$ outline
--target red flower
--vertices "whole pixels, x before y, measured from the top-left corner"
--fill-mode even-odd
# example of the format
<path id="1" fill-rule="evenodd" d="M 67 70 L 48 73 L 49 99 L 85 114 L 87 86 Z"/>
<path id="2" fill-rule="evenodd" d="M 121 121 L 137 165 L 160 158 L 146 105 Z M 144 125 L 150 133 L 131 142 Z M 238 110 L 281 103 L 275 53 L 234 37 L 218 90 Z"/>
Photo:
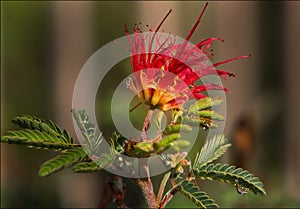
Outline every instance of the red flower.
<path id="1" fill-rule="evenodd" d="M 125 26 L 126 34 L 129 40 L 131 57 L 130 58 L 131 64 L 135 73 L 135 79 L 131 83 L 131 89 L 135 91 L 138 97 L 152 109 L 156 108 L 165 111 L 172 109 L 182 108 L 182 106 L 188 99 L 200 99 L 206 96 L 200 92 L 211 90 L 221 90 L 229 92 L 227 88 L 213 83 L 200 85 L 196 85 L 195 82 L 202 77 L 212 74 L 218 75 L 223 78 L 234 76 L 234 74 L 221 70 L 217 70 L 214 68 L 240 58 L 246 58 L 250 56 L 241 56 L 212 64 L 208 60 L 212 55 L 209 49 L 212 43 L 217 40 L 224 42 L 219 38 L 209 38 L 201 41 L 195 45 L 191 44 L 189 40 L 200 22 L 202 16 L 208 4 L 207 2 L 198 19 L 182 43 L 176 43 L 176 38 L 172 39 L 171 35 L 165 36 L 158 32 L 160 28 L 172 10 L 169 11 L 155 30 L 149 29 L 150 34 L 142 32 L 138 25 L 135 25 L 132 37 L 129 33 L 126 24 Z"/>

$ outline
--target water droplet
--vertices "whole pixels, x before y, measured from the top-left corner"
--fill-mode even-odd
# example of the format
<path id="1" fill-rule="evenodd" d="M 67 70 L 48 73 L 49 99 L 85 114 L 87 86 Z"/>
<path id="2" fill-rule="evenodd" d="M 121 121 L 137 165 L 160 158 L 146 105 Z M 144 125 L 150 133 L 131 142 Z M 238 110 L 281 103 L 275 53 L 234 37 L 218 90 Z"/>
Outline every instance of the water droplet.
<path id="1" fill-rule="evenodd" d="M 203 126 L 203 130 L 205 130 L 209 129 L 209 125 L 210 126 L 208 123 L 204 123 Z"/>
<path id="2" fill-rule="evenodd" d="M 242 195 L 246 195 L 249 191 L 249 188 L 244 187 L 240 185 L 236 184 L 235 187 L 236 187 L 236 191 L 240 194 Z"/>

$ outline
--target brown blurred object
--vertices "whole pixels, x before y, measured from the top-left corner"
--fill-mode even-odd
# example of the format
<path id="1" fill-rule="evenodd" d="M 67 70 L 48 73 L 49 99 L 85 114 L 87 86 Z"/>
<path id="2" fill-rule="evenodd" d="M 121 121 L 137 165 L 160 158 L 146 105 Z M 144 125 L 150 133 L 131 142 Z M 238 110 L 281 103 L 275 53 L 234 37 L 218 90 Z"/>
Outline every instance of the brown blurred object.
<path id="1" fill-rule="evenodd" d="M 106 179 L 104 186 L 104 193 L 101 198 L 101 200 L 98 206 L 98 208 L 107 208 L 109 204 L 115 202 L 118 208 L 129 209 L 129 207 L 124 203 L 124 199 L 127 191 L 127 187 L 120 176 L 114 175 L 112 176 L 108 176 Z"/>
<path id="2" fill-rule="evenodd" d="M 252 159 L 251 155 L 253 155 L 254 149 L 254 143 L 255 139 L 254 132 L 254 125 L 253 118 L 250 116 L 245 114 L 241 116 L 240 117 L 236 123 L 233 130 L 233 161 L 236 166 L 239 167 L 246 169 L 251 169 L 252 165 L 251 159 Z"/>
<path id="3" fill-rule="evenodd" d="M 285 185 L 287 189 L 289 195 L 298 200 L 300 200 L 300 188 L 299 190 L 300 182 L 300 155 L 299 148 L 300 150 L 299 115 L 300 99 L 299 95 L 300 83 L 299 81 L 300 75 L 299 67 L 300 69 L 299 56 L 300 52 L 299 41 L 295 42 L 296 39 L 299 39 L 300 35 L 299 19 L 300 17 L 300 2 L 294 2 L 287 4 L 286 2 L 284 8 L 286 12 L 286 24 L 284 29 L 285 33 L 284 32 L 286 42 L 285 49 L 285 83 L 287 99 L 287 103 L 285 108 L 286 112 L 285 119 L 285 137 L 282 141 L 283 147 L 285 144 L 285 158 L 286 162 L 285 164 L 286 174 L 285 172 L 286 183 Z"/>

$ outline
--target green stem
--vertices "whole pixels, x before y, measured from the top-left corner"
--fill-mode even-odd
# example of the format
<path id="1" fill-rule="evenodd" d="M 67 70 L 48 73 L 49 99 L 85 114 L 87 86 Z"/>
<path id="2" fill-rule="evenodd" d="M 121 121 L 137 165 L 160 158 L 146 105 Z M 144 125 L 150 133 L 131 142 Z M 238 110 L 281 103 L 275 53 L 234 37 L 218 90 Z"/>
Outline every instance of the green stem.
<path id="1" fill-rule="evenodd" d="M 167 204 L 174 196 L 179 190 L 179 185 L 177 185 L 167 192 L 162 200 L 159 205 L 158 208 L 161 209 L 165 208 L 165 207 Z"/>
<path id="2" fill-rule="evenodd" d="M 160 209 L 164 209 L 167 204 L 174 196 L 179 190 L 181 183 L 185 180 L 180 181 L 177 185 L 175 181 L 173 181 L 175 180 L 171 178 L 171 180 L 170 178 L 173 187 L 167 192 L 161 201 L 158 207 Z"/>
<path id="3" fill-rule="evenodd" d="M 163 193 L 168 180 L 169 180 L 169 179 L 171 172 L 167 172 L 164 176 L 161 182 L 159 190 L 157 195 L 156 204 L 158 208 L 162 199 Z"/>
<path id="4" fill-rule="evenodd" d="M 132 108 L 130 109 L 130 113 L 131 112 L 141 105 L 143 103 L 141 102 L 140 102 Z"/>

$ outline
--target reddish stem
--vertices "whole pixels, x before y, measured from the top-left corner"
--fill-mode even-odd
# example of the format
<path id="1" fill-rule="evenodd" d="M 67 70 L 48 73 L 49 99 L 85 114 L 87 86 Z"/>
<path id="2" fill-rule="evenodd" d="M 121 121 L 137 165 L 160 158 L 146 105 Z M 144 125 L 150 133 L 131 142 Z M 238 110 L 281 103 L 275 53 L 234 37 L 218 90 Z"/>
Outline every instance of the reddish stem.
<path id="1" fill-rule="evenodd" d="M 156 202 L 156 197 L 153 189 L 153 185 L 151 180 L 149 171 L 148 160 L 147 158 L 143 159 L 140 159 L 139 167 L 139 171 L 141 176 L 146 176 L 146 178 L 141 178 L 135 179 L 135 182 L 138 184 L 142 191 L 142 193 L 147 203 L 149 208 L 155 208 L 157 207 Z M 146 116 L 143 127 L 141 137 L 143 142 L 147 140 L 147 136 L 146 133 L 148 129 L 151 119 L 153 112 L 153 110 L 149 110 Z"/>
<path id="2" fill-rule="evenodd" d="M 142 191 L 142 193 L 147 203 L 149 208 L 153 208 L 152 209 L 157 207 L 156 204 L 156 198 L 153 189 L 153 185 L 151 181 L 150 177 L 146 177 L 148 178 L 139 179 L 141 178 L 135 180 L 136 183 L 138 184 Z"/>
<path id="3" fill-rule="evenodd" d="M 147 137 L 146 133 L 148 129 L 151 119 L 153 112 L 153 110 L 149 110 L 146 116 L 143 127 L 141 136 L 142 140 L 142 141 L 146 141 L 147 139 Z"/>

